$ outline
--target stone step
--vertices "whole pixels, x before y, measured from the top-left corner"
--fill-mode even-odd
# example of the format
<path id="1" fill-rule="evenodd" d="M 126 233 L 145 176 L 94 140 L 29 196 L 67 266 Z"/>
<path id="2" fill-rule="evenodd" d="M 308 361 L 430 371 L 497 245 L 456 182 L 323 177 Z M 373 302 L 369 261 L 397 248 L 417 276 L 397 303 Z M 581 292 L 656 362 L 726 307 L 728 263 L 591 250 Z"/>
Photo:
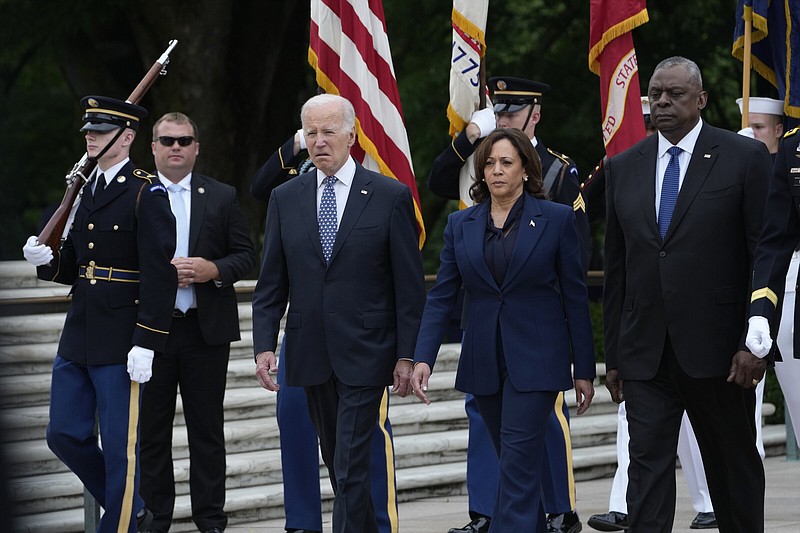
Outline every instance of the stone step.
<path id="1" fill-rule="evenodd" d="M 398 468 L 396 475 L 399 501 L 404 501 L 444 494 L 449 495 L 464 494 L 466 465 L 461 451 L 452 456 L 461 459 L 447 462 Z M 256 486 L 234 487 L 228 486 L 226 506 L 230 525 L 252 521 L 279 517 L 283 516 L 282 499 L 282 487 L 279 481 Z M 45 512 L 21 517 L 17 531 L 44 533 L 69 533 L 82 530 L 83 522 L 82 495 L 78 495 L 71 498 L 79 504 L 70 509 Z M 573 468 L 577 480 L 584 480 L 613 475 L 616 465 L 616 446 L 612 444 L 576 449 L 573 454 Z M 189 498 L 188 494 L 182 493 L 177 496 L 172 532 L 193 531 Z M 778 455 L 785 452 L 785 425 L 772 425 L 764 427 L 764 441 L 768 456 Z M 464 432 L 454 432 L 454 434 L 437 436 L 439 440 L 425 445 L 430 451 L 452 451 L 466 445 Z M 229 472 L 233 469 L 247 470 L 247 464 L 254 467 L 258 463 L 271 463 L 279 470 L 279 465 L 274 464 L 275 459 L 258 457 L 259 451 L 236 458 L 229 455 Z M 405 455 L 423 456 L 422 447 L 413 436 L 397 439 L 395 444 L 398 457 Z M 325 477 L 321 477 L 320 482 L 324 508 L 329 509 L 332 496 L 330 485 Z M 54 488 L 49 494 L 52 499 L 68 498 Z M 64 483 L 72 483 L 65 479 L 71 475 L 79 492 L 83 489 L 73 474 L 63 475 Z M 185 475 L 179 461 L 176 467 L 176 480 Z"/>

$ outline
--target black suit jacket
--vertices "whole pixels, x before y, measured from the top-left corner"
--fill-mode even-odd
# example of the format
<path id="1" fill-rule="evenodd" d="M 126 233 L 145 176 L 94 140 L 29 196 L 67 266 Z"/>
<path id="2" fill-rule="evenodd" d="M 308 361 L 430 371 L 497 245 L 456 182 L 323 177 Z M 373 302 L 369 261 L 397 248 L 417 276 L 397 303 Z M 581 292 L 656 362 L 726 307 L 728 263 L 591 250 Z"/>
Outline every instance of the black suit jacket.
<path id="1" fill-rule="evenodd" d="M 203 283 L 194 284 L 199 322 L 204 340 L 209 345 L 228 343 L 240 339 L 237 299 L 233 284 L 251 271 L 256 263 L 255 253 L 243 212 L 238 202 L 235 189 L 204 175 L 193 173 L 191 183 L 191 207 L 189 235 L 189 256 L 202 257 L 213 262 L 219 270 L 221 279 L 220 287 L 213 280 Z"/>
<path id="2" fill-rule="evenodd" d="M 354 386 L 385 386 L 392 383 L 394 368 L 398 358 L 412 358 L 425 296 L 421 256 L 418 247 L 418 231 L 410 190 L 398 181 L 365 169 L 356 162 L 357 168 L 337 234 L 330 263 L 326 266 L 320 242 L 316 201 L 316 171 L 308 172 L 276 188 L 271 195 L 268 209 L 261 271 L 253 299 L 254 354 L 276 349 L 280 320 L 289 301 L 286 323 L 286 356 L 282 363 L 289 386 L 308 386 L 323 383 L 333 374 L 344 384 Z"/>
<path id="3" fill-rule="evenodd" d="M 749 304 L 753 254 L 761 225 L 772 159 L 763 143 L 703 124 L 680 190 L 668 233 L 662 243 L 657 227 L 655 205 L 655 179 L 658 136 L 654 135 L 609 160 L 606 169 L 606 213 L 604 315 L 606 364 L 608 369 L 618 369 L 621 379 L 651 379 L 656 373 L 668 333 L 678 362 L 684 371 L 694 378 L 727 376 L 734 353 L 743 348 Z"/>

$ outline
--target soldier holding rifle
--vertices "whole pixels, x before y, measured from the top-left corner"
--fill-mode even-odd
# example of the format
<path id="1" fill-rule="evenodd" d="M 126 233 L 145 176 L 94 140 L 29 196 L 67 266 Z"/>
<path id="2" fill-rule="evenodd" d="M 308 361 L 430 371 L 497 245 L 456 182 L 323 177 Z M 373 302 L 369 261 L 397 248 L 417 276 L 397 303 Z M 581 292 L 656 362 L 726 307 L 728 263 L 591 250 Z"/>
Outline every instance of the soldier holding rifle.
<path id="1" fill-rule="evenodd" d="M 96 169 L 88 177 L 71 228 L 62 246 L 55 251 L 32 235 L 23 248 L 24 257 L 37 268 L 38 278 L 72 285 L 72 297 L 53 366 L 49 423 L 46 436 L 49 447 L 78 477 L 105 510 L 98 532 L 144 531 L 152 518 L 139 495 L 138 430 L 141 384 L 150 379 L 154 351 L 165 350 L 177 286 L 177 273 L 171 261 L 176 246 L 175 225 L 167 192 L 156 176 L 135 168 L 128 154 L 146 110 L 137 105 L 97 95 L 81 100 L 88 159 L 96 162 Z M 94 432 L 97 411 L 102 449 Z"/>

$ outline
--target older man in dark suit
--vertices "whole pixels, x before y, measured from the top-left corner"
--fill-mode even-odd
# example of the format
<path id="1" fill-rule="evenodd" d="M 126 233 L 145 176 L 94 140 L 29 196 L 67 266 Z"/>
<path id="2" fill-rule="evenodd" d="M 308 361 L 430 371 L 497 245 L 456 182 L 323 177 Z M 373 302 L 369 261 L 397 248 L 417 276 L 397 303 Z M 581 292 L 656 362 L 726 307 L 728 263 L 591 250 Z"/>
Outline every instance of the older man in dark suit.
<path id="1" fill-rule="evenodd" d="M 766 362 L 750 353 L 744 345 L 754 248 L 760 230 L 771 160 L 764 144 L 705 124 L 699 115 L 708 100 L 697 64 L 678 56 L 659 63 L 648 85 L 652 119 L 659 132 L 610 160 L 606 169 L 607 188 L 606 273 L 604 304 L 607 386 L 616 402 L 626 399 L 630 436 L 629 485 L 627 495 L 631 532 L 671 532 L 675 505 L 675 455 L 682 412 L 685 408 L 697 434 L 720 531 L 763 532 L 764 504 L 764 471 L 755 443 L 753 384 L 763 377 Z"/>
<path id="2" fill-rule="evenodd" d="M 400 182 L 364 169 L 353 160 L 349 151 L 355 140 L 355 114 L 351 103 L 340 96 L 324 94 L 308 100 L 301 111 L 304 137 L 316 169 L 275 188 L 269 201 L 262 266 L 253 301 L 254 343 L 258 377 L 264 389 L 278 390 L 269 373 L 277 370 L 275 351 L 281 319 L 291 292 L 286 324 L 286 354 L 282 364 L 288 386 L 304 386 L 313 423 L 319 436 L 321 451 L 334 489 L 333 532 L 376 533 L 377 527 L 370 495 L 370 443 L 384 388 L 391 383 L 400 396 L 408 395 L 414 348 L 425 295 L 415 216 L 410 190 Z"/>
<path id="3" fill-rule="evenodd" d="M 172 432 L 179 386 L 189 441 L 192 518 L 202 533 L 221 533 L 228 523 L 224 510 L 226 467 L 223 406 L 231 342 L 240 338 L 236 293 L 233 284 L 251 271 L 256 261 L 254 249 L 234 188 L 193 171 L 200 148 L 197 125 L 183 113 L 172 112 L 164 115 L 153 126 L 152 149 L 160 181 L 168 190 L 177 230 L 177 247 L 172 262 L 178 270 L 179 288 L 177 292 L 168 342 L 164 350 L 156 354 L 153 366 L 153 377 L 143 394 L 141 414 L 142 497 L 155 515 L 150 532 L 168 532 L 172 520 L 175 495 L 172 454 Z"/>

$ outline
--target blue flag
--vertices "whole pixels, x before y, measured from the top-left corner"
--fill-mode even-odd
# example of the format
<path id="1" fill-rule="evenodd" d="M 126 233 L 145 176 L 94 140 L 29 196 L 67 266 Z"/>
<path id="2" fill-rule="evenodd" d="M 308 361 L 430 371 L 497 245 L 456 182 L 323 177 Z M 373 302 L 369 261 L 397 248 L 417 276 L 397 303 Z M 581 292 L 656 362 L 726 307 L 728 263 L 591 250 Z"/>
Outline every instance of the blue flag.
<path id="1" fill-rule="evenodd" d="M 744 47 L 744 20 L 752 20 L 752 34 L 751 65 L 754 70 L 776 87 L 780 99 L 784 101 L 784 113 L 796 122 L 800 119 L 800 0 L 738 0 L 736 12 L 736 25 L 734 30 L 732 54 L 743 61 Z"/>

